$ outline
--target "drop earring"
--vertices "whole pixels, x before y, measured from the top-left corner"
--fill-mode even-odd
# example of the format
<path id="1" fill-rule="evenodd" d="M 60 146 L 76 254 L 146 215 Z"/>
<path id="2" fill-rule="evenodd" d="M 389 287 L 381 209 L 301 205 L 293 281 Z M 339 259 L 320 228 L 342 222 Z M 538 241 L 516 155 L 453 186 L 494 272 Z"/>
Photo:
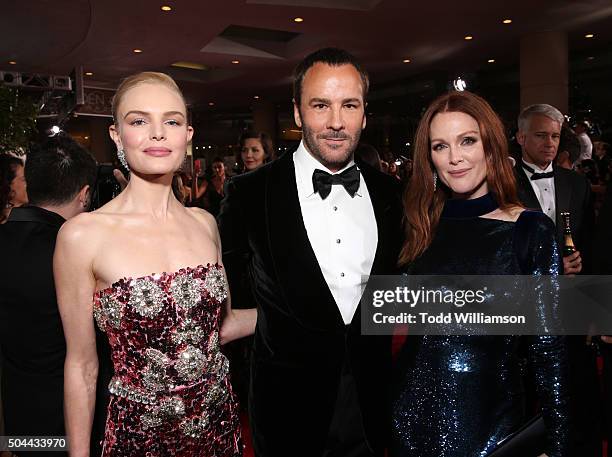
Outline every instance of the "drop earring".
<path id="1" fill-rule="evenodd" d="M 433 171 L 433 186 L 434 192 L 436 191 L 437 187 L 438 175 L 436 171 Z"/>
<path id="2" fill-rule="evenodd" d="M 122 147 L 117 150 L 117 156 L 122 166 L 129 172 L 130 170 L 129 166 L 126 159 L 125 153 Z"/>

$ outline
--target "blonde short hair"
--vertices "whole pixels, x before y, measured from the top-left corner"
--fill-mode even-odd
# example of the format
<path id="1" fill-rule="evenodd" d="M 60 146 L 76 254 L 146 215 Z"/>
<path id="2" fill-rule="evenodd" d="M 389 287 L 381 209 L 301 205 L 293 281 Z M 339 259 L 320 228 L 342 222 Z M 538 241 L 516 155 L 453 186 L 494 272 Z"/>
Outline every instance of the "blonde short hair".
<path id="1" fill-rule="evenodd" d="M 124 79 L 119 86 L 112 100 L 112 110 L 113 120 L 116 126 L 117 124 L 117 113 L 120 103 L 126 92 L 135 87 L 141 84 L 160 84 L 176 92 L 186 106 L 186 102 L 182 93 L 178 86 L 172 77 L 164 73 L 156 72 L 142 72 L 130 76 Z"/>

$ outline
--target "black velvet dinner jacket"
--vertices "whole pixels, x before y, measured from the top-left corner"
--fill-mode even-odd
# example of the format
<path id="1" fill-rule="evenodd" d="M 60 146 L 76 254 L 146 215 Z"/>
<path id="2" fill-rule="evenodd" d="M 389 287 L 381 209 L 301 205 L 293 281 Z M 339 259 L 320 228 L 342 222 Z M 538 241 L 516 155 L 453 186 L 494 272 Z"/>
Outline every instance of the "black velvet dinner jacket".
<path id="1" fill-rule="evenodd" d="M 347 356 L 357 385 L 365 434 L 371 447 L 380 455 L 385 444 L 385 435 L 389 432 L 387 391 L 390 378 L 390 337 L 362 337 L 359 306 L 350 326 L 345 325 L 315 257 L 303 221 L 297 191 L 293 154 L 289 153 L 256 171 L 232 178 L 226 185 L 226 193 L 218 220 L 223 248 L 223 259 L 231 291 L 234 284 L 240 284 L 245 274 L 250 278 L 251 292 L 254 302 L 250 304 L 240 303 L 239 307 L 258 306 L 258 314 L 251 366 L 250 411 L 255 449 L 257 456 L 301 456 L 316 457 L 322 454 L 335 403 L 341 370 Z M 401 239 L 401 210 L 398 181 L 363 164 L 359 165 L 373 205 L 378 232 L 378 242 L 371 274 L 395 274 Z"/>
<path id="2" fill-rule="evenodd" d="M 564 169 L 553 164 L 554 181 L 555 187 L 557 240 L 562 247 L 564 222 L 559 213 L 566 212 L 571 212 L 570 221 L 574 241 L 578 249 L 583 253 L 588 250 L 589 241 L 588 240 L 593 223 L 590 186 L 586 178 L 571 170 Z M 531 185 L 528 178 L 523 170 L 520 159 L 515 166 L 515 174 L 519 199 L 525 207 L 542 211 L 541 206 Z"/>

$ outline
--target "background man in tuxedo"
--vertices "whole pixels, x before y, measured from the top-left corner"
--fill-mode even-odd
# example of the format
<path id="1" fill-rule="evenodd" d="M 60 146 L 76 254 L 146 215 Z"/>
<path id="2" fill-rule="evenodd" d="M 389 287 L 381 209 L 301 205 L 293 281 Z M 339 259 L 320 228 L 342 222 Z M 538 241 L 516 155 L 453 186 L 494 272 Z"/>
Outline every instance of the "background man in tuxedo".
<path id="1" fill-rule="evenodd" d="M 563 231 L 564 225 L 560 213 L 571 212 L 571 226 L 573 239 L 578 251 L 572 255 L 563 258 L 564 274 L 576 274 L 583 270 L 583 261 L 581 252 L 588 251 L 587 243 L 590 236 L 589 230 L 592 225 L 592 212 L 589 182 L 584 177 L 573 171 L 556 166 L 553 162 L 557 154 L 564 118 L 561 112 L 551 105 L 537 104 L 526 108 L 519 114 L 517 140 L 522 150 L 522 160 L 518 161 L 515 168 L 519 198 L 526 207 L 541 210 L 551 218 L 556 225 L 558 240 L 563 247 Z"/>
<path id="2" fill-rule="evenodd" d="M 390 426 L 388 422 L 387 384 L 390 378 L 390 337 L 362 337 L 360 319 L 361 275 L 394 273 L 401 241 L 399 189 L 395 180 L 363 164 L 354 165 L 354 151 L 366 122 L 364 114 L 369 77 L 353 57 L 343 50 L 328 48 L 309 55 L 296 68 L 294 84 L 294 114 L 296 123 L 303 129 L 303 139 L 297 150 L 253 172 L 235 178 L 228 184 L 219 222 L 230 289 L 244 273 L 249 275 L 258 312 L 251 366 L 250 415 L 255 451 L 257 457 L 342 457 L 381 456 Z"/>
<path id="3" fill-rule="evenodd" d="M 586 178 L 571 170 L 566 169 L 553 164 L 558 151 L 562 125 L 564 121 L 562 113 L 553 106 L 545 104 L 536 104 L 526 108 L 519 114 L 517 140 L 522 149 L 522 158 L 515 166 L 519 198 L 526 207 L 541 210 L 551 218 L 556 225 L 559 246 L 563 247 L 563 236 L 564 222 L 559 214 L 570 211 L 572 236 L 578 251 L 563 258 L 564 275 L 583 273 L 583 260 L 581 252 L 589 251 L 588 243 L 593 234 L 591 232 L 593 215 L 592 211 L 590 186 Z M 574 455 L 593 457 L 601 455 L 601 440 L 599 431 L 598 394 L 599 390 L 595 355 L 587 344 L 586 336 L 569 337 L 569 354 L 571 370 L 571 383 L 573 439 Z"/>
<path id="4" fill-rule="evenodd" d="M 30 205 L 13 209 L 7 222 L 0 226 L 0 250 L 2 257 L 0 268 L 0 340 L 3 366 L 1 383 L 5 420 L 5 433 L 10 436 L 65 436 L 63 414 L 63 373 L 65 354 L 65 341 L 57 305 L 53 278 L 52 263 L 56 237 L 60 227 L 65 221 L 86 210 L 89 206 L 90 192 L 96 178 L 96 163 L 92 156 L 69 137 L 61 135 L 51 138 L 43 145 L 30 151 L 25 166 L 25 175 Z M 19 452 L 20 456 L 39 455 L 39 453 Z M 48 453 L 47 455 L 67 455 L 64 453 Z"/>

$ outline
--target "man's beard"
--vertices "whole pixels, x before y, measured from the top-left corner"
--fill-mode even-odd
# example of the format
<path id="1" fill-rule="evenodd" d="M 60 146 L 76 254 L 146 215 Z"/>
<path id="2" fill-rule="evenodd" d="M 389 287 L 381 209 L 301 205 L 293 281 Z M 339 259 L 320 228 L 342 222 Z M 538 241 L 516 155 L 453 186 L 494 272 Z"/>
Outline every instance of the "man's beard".
<path id="1" fill-rule="evenodd" d="M 352 159 L 362 131 L 358 130 L 353 137 L 344 131 L 331 131 L 317 135 L 316 133 L 309 129 L 308 125 L 302 124 L 303 135 L 303 139 L 309 152 L 323 165 L 330 170 L 336 169 L 340 170 Z M 318 141 L 323 141 L 327 139 L 343 139 L 348 142 L 344 155 L 331 157 L 320 148 Z M 344 147 L 347 145 L 341 144 L 340 147 Z"/>

